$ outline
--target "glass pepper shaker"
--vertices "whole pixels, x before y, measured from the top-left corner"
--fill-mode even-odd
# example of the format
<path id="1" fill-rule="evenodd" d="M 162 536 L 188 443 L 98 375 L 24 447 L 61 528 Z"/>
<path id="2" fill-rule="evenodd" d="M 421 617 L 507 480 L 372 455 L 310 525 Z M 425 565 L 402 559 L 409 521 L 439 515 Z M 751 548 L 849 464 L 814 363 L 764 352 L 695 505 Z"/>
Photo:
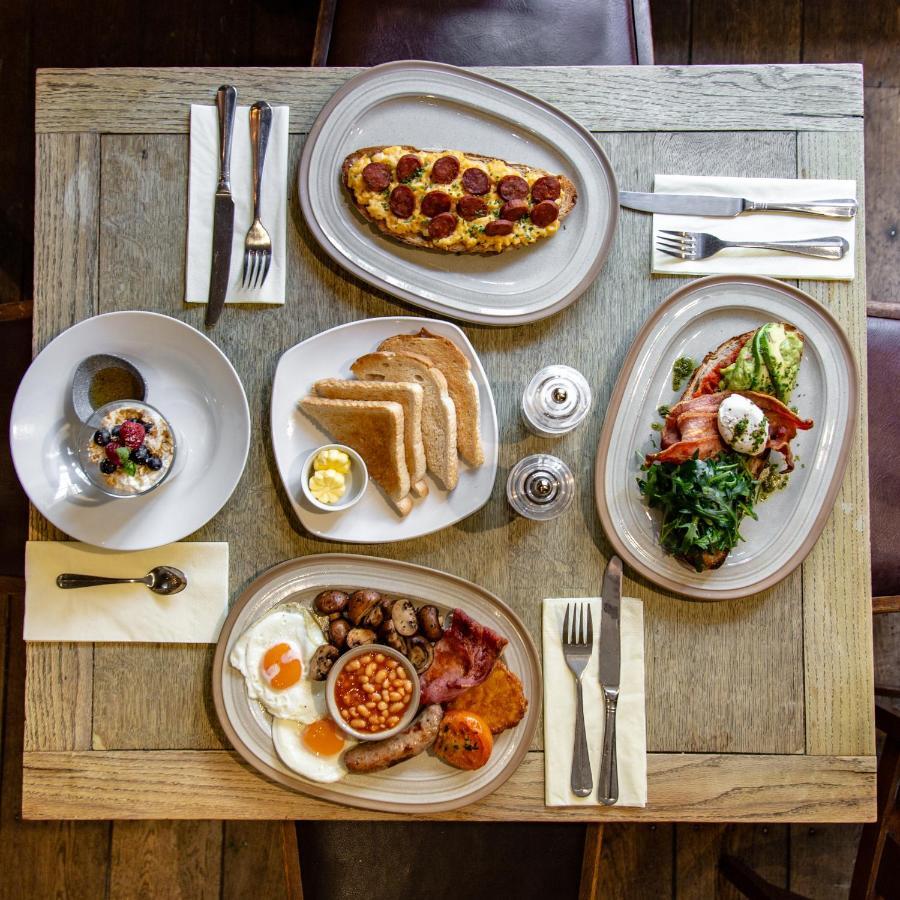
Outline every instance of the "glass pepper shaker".
<path id="1" fill-rule="evenodd" d="M 578 370 L 566 365 L 550 365 L 537 372 L 525 390 L 522 400 L 522 414 L 527 427 L 535 434 L 545 437 L 557 437 L 574 430 L 585 418 L 590 409 L 592 398 L 590 387 L 584 377 Z"/>
<path id="2" fill-rule="evenodd" d="M 547 521 L 561 515 L 570 506 L 575 494 L 575 484 L 572 470 L 561 460 L 549 454 L 534 454 L 521 459 L 511 468 L 507 482 L 507 498 L 512 508 L 523 517 L 535 520 Z"/>

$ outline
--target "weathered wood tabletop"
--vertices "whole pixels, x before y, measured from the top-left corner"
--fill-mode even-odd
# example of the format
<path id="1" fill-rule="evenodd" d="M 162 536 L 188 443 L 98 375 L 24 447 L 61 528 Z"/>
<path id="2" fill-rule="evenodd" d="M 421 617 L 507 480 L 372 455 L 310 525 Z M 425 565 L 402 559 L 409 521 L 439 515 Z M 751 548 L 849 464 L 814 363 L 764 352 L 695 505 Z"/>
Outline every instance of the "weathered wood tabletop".
<path id="1" fill-rule="evenodd" d="M 593 506 L 592 463 L 604 409 L 623 358 L 642 321 L 682 279 L 649 276 L 649 216 L 623 212 L 605 270 L 579 301 L 553 318 L 512 330 L 465 326 L 492 382 L 501 423 L 501 467 L 491 500 L 478 514 L 438 534 L 405 543 L 347 547 L 311 539 L 300 531 L 280 486 L 268 435 L 269 388 L 280 352 L 325 328 L 364 317 L 417 312 L 347 276 L 313 243 L 291 187 L 287 304 L 277 308 L 228 308 L 211 336 L 234 363 L 247 390 L 254 430 L 247 470 L 225 509 L 193 538 L 230 541 L 232 599 L 265 567 L 308 553 L 346 550 L 405 559 L 470 578 L 507 600 L 539 639 L 541 597 L 596 594 L 609 549 Z M 756 597 L 723 603 L 691 603 L 626 577 L 625 591 L 645 601 L 649 802 L 646 808 L 545 809 L 540 736 L 515 776 L 490 798 L 439 818 L 483 820 L 704 820 L 861 821 L 875 818 L 875 793 L 865 395 L 852 456 L 834 511 L 813 553 L 784 583 Z M 154 309 L 202 328 L 203 309 L 184 307 L 189 103 L 211 101 L 219 83 L 234 82 L 241 96 L 290 105 L 290 182 L 306 135 L 322 104 L 356 69 L 121 69 L 117 70 L 43 70 L 37 74 L 34 352 L 80 318 L 119 309 Z M 273 785 L 250 770 L 227 745 L 211 708 L 211 645 L 32 644 L 28 648 L 23 814 L 29 818 L 392 818 L 315 801 Z M 756 67 L 487 69 L 483 72 L 555 103 L 596 133 L 624 188 L 652 191 L 654 172 L 855 179 L 863 206 L 863 73 L 858 65 Z M 581 501 L 555 523 L 535 523 L 511 516 L 504 495 L 504 473 L 519 457 L 548 447 L 523 429 L 517 403 L 529 374 L 550 362 L 568 362 L 585 373 L 597 396 L 593 417 L 553 447 L 577 472 Z M 799 282 L 799 286 L 827 305 L 849 333 L 865 388 L 865 222 L 858 216 L 857 279 L 851 283 Z M 32 539 L 64 539 L 38 513 L 32 512 Z"/>

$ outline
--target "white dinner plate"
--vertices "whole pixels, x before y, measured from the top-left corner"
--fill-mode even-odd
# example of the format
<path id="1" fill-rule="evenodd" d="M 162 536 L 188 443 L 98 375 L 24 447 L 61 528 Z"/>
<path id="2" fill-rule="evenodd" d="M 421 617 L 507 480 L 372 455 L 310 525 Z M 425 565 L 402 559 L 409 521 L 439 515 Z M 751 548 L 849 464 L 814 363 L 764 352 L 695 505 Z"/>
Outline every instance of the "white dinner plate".
<path id="1" fill-rule="evenodd" d="M 207 523 L 226 503 L 243 473 L 250 442 L 249 406 L 239 377 L 225 355 L 203 334 L 177 319 L 151 312 L 123 311 L 104 314 L 79 322 L 55 338 L 32 362 L 18 389 L 11 414 L 10 441 L 15 470 L 31 502 L 53 525 L 77 540 L 113 550 L 144 550 L 179 540 Z M 137 367 L 147 383 L 146 401 L 159 409 L 173 427 L 178 441 L 173 471 L 162 485 L 140 497 L 110 498 L 92 486 L 78 466 L 75 446 L 81 426 L 70 401 L 74 370 L 83 359 L 97 352 L 123 356 Z"/>
<path id="2" fill-rule="evenodd" d="M 385 317 L 347 323 L 314 336 L 285 351 L 277 365 L 272 392 L 271 425 L 274 452 L 280 475 L 291 503 L 303 527 L 317 537 L 352 543 L 382 543 L 418 537 L 448 527 L 480 509 L 491 495 L 497 469 L 499 440 L 496 411 L 490 385 L 476 352 L 461 329 L 452 324 L 418 317 Z M 467 357 L 480 394 L 480 427 L 486 462 L 472 469 L 460 460 L 459 484 L 452 492 L 442 490 L 428 473 L 429 494 L 413 501 L 413 509 L 406 517 L 400 518 L 371 479 L 362 499 L 345 511 L 326 512 L 313 508 L 303 496 L 301 482 L 303 462 L 311 451 L 333 439 L 299 409 L 298 402 L 318 380 L 329 378 L 354 378 L 349 366 L 360 356 L 376 350 L 379 343 L 392 335 L 415 332 L 423 327 L 454 342 Z"/>
<path id="3" fill-rule="evenodd" d="M 611 398 L 598 449 L 595 478 L 596 502 L 603 526 L 616 551 L 639 573 L 665 589 L 699 599 L 714 600 L 741 597 L 761 591 L 783 579 L 804 560 L 824 527 L 840 487 L 859 410 L 856 368 L 847 338 L 830 313 L 806 293 L 776 280 L 751 276 L 710 276 L 680 287 L 658 308 L 634 339 Z M 658 514 L 642 500 L 636 481 L 644 455 L 653 451 L 651 423 L 660 421 L 658 406 L 671 405 L 681 396 L 672 390 L 672 363 L 684 355 L 698 362 L 726 339 L 754 329 L 771 320 L 793 324 L 806 336 L 797 386 L 790 401 L 802 417 L 814 419 L 813 429 L 799 432 L 791 444 L 798 462 L 786 488 L 756 506 L 758 520 L 746 517 L 739 528 L 743 537 L 720 568 L 700 573 L 663 552 L 658 542 Z"/>
<path id="4" fill-rule="evenodd" d="M 374 67 L 349 80 L 322 109 L 308 136 L 298 169 L 298 199 L 309 227 L 326 252 L 339 264 L 376 287 L 417 305 L 459 319 L 494 325 L 512 325 L 534 321 L 553 314 L 577 299 L 597 276 L 608 254 L 618 216 L 618 194 L 613 170 L 598 143 L 586 129 L 550 105 L 526 93 L 456 67 L 438 63 L 398 61 Z M 349 154 L 363 147 L 400 144 L 425 149 L 452 149 L 478 153 L 567 175 L 576 185 L 578 202 L 557 233 L 530 246 L 496 254 L 455 254 L 405 245 L 383 234 L 356 211 L 340 176 L 341 163 Z"/>
<path id="5" fill-rule="evenodd" d="M 540 711 L 541 685 L 540 659 L 532 638 L 517 614 L 497 597 L 469 581 L 426 567 L 388 559 L 346 554 L 320 554 L 283 562 L 259 576 L 233 605 L 220 634 L 212 665 L 212 689 L 215 708 L 226 736 L 245 761 L 257 771 L 284 786 L 326 800 L 383 812 L 429 813 L 458 808 L 482 798 L 502 785 L 522 762 L 534 738 Z M 489 627 L 508 641 L 501 655 L 508 668 L 520 678 L 528 704 L 526 715 L 518 725 L 496 736 L 488 763 L 476 771 L 463 771 L 449 766 L 427 752 L 392 768 L 368 774 L 349 774 L 336 783 L 317 783 L 288 768 L 276 754 L 271 734 L 271 718 L 258 702 L 249 700 L 244 678 L 228 661 L 235 642 L 254 622 L 285 601 L 298 602 L 310 607 L 316 594 L 327 588 L 350 590 L 364 587 L 374 589 L 388 596 L 411 598 L 415 604 L 434 604 L 442 614 L 459 607 L 480 623 Z"/>

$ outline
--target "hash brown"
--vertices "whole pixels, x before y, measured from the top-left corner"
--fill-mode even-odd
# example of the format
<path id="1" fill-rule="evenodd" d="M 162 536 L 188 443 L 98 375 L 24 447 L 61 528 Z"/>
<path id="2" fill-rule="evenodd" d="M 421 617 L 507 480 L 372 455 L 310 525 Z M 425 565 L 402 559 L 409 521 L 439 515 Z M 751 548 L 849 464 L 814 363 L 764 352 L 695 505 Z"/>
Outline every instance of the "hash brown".
<path id="1" fill-rule="evenodd" d="M 521 680 L 502 661 L 498 660 L 488 677 L 480 684 L 468 689 L 447 704 L 447 710 L 463 710 L 474 713 L 485 721 L 494 735 L 498 734 L 518 724 L 524 716 L 528 706 Z"/>

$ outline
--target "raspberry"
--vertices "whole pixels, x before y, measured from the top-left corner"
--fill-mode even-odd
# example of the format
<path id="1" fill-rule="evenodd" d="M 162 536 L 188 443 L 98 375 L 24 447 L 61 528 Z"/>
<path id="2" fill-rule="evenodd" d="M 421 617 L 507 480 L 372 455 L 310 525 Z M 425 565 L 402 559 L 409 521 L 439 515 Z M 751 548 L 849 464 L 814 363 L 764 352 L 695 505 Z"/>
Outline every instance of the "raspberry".
<path id="1" fill-rule="evenodd" d="M 121 465 L 122 461 L 117 453 L 120 445 L 117 441 L 113 440 L 108 443 L 104 448 L 106 456 L 110 463 L 117 467 Z"/>
<path id="2" fill-rule="evenodd" d="M 136 449 L 142 445 L 145 437 L 146 431 L 143 425 L 137 422 L 131 421 L 126 421 L 121 424 L 119 436 L 120 441 L 129 449 Z"/>

